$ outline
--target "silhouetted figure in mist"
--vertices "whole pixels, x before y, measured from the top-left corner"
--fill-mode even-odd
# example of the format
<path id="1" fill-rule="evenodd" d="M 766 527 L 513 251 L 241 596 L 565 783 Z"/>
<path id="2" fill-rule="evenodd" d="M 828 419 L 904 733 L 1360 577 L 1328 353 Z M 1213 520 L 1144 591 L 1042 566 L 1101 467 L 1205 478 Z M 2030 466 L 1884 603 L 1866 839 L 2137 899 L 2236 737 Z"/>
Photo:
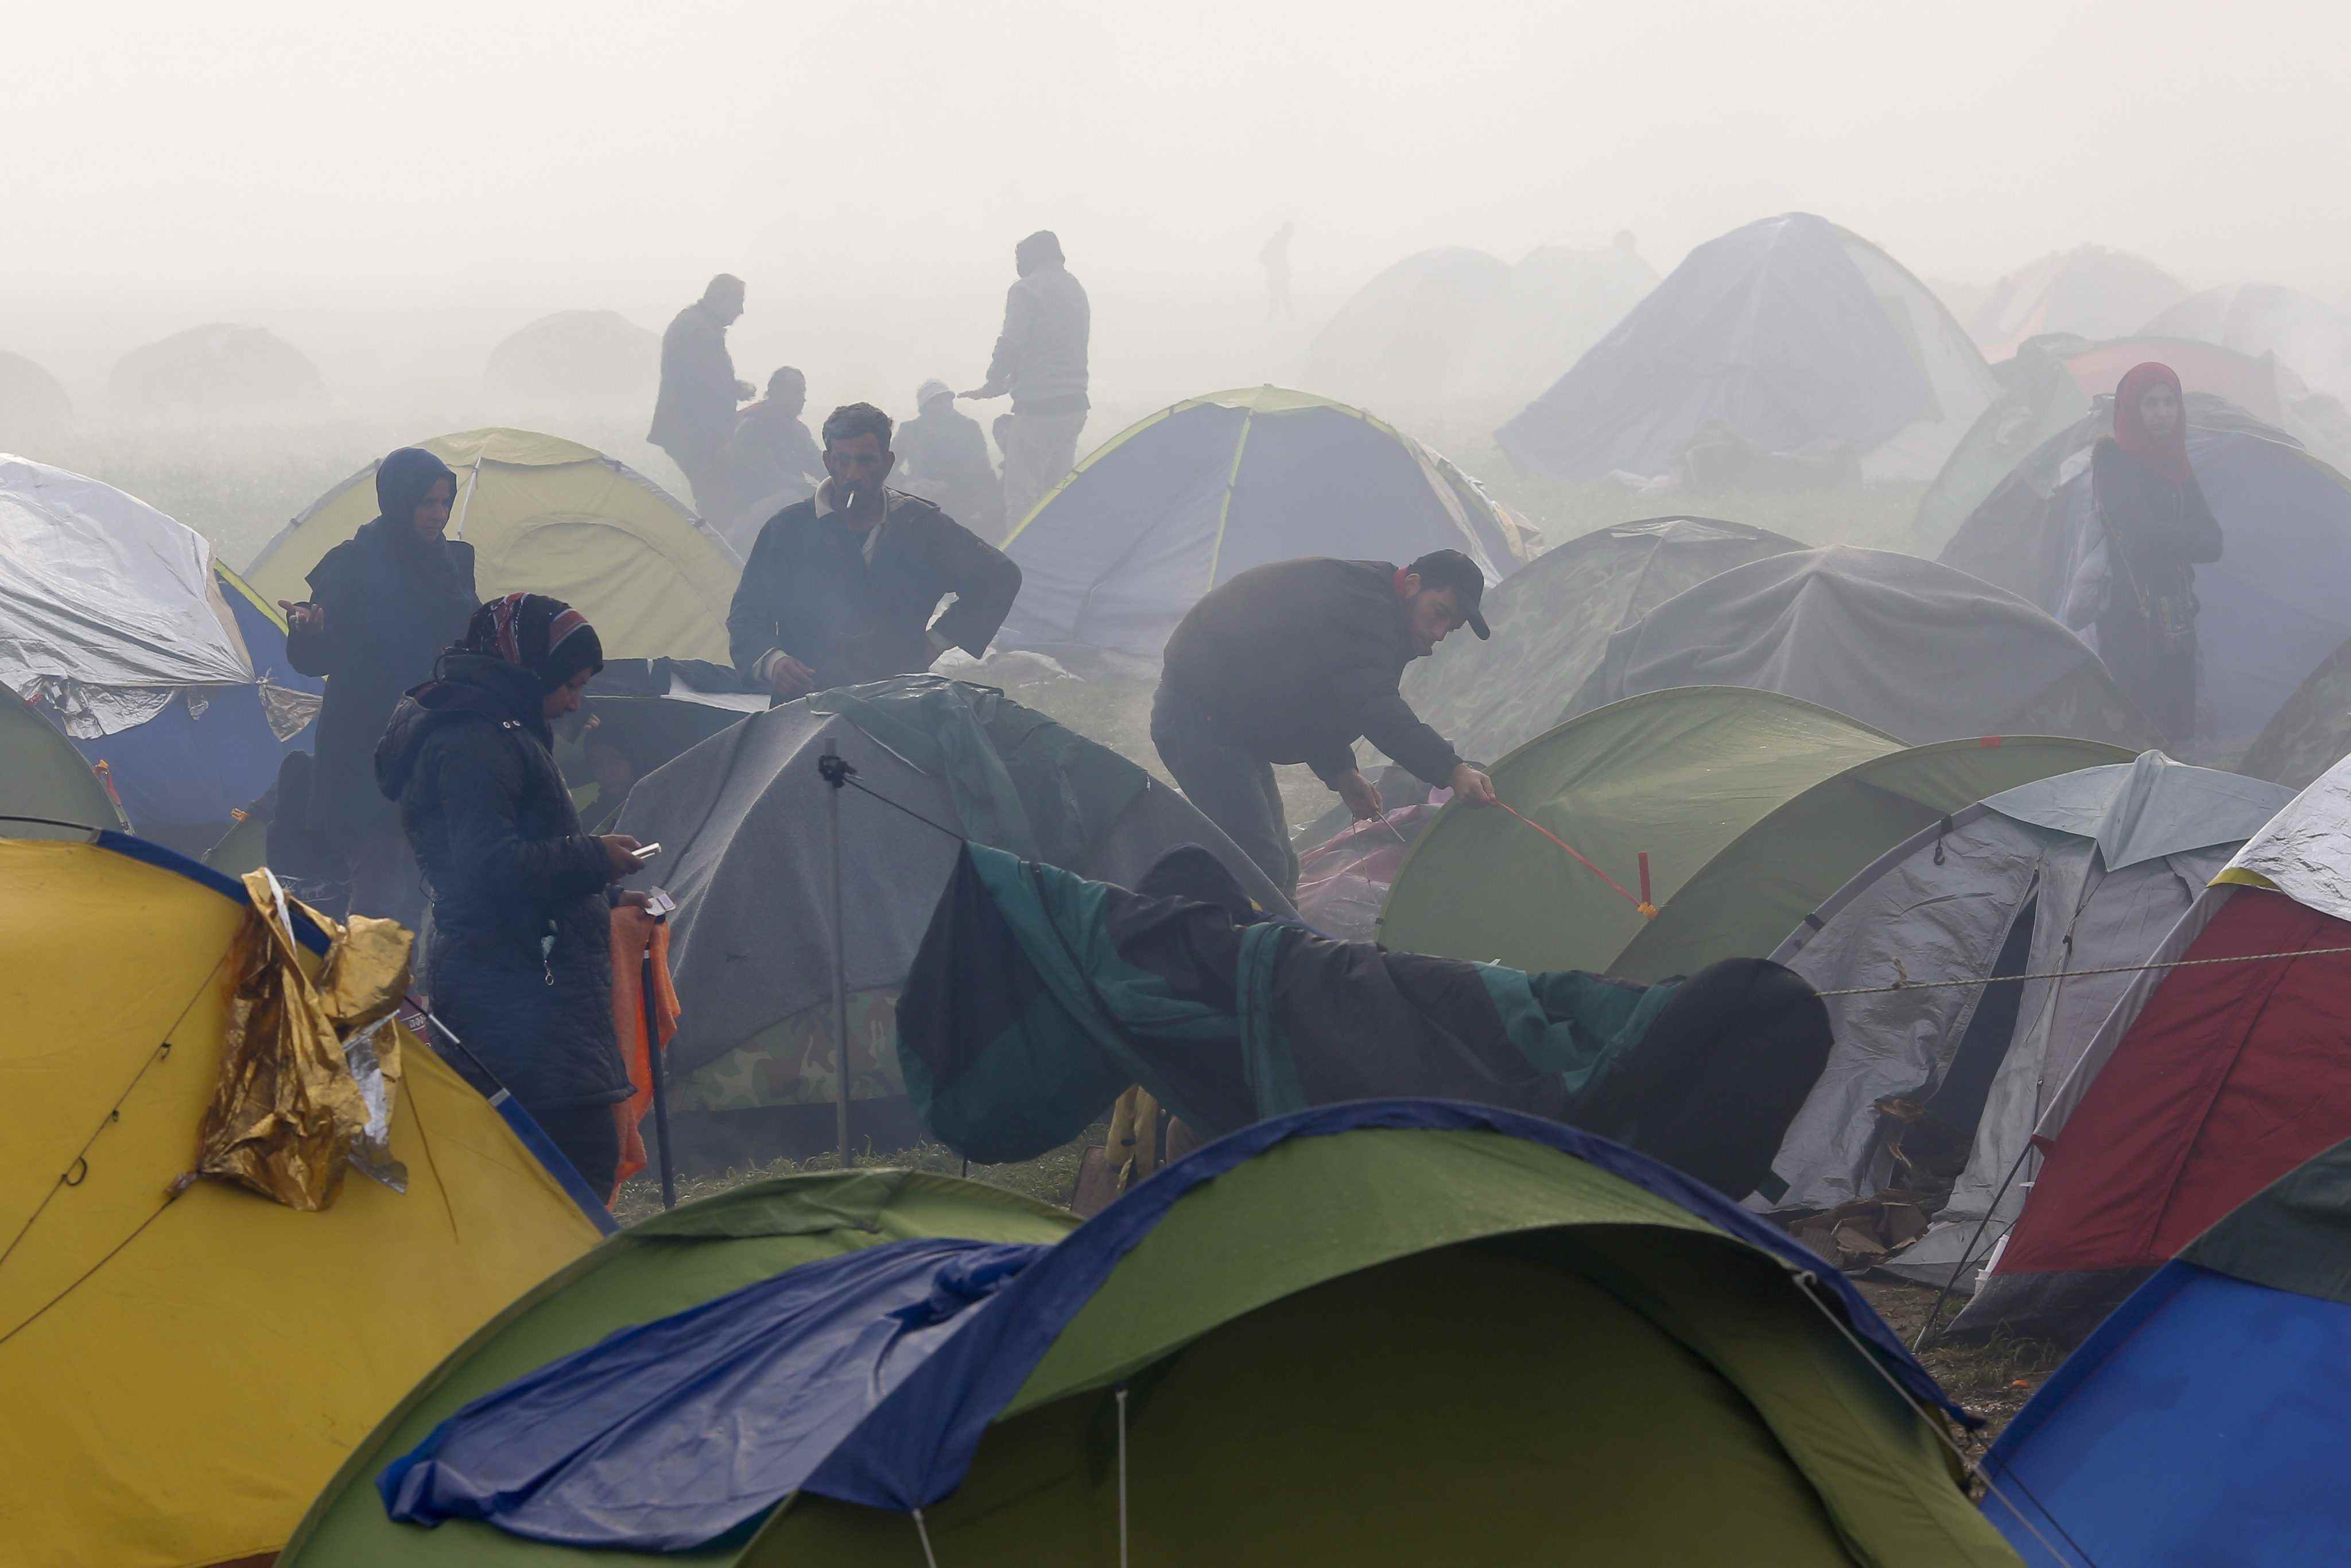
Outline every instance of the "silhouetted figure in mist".
<path id="1" fill-rule="evenodd" d="M 743 314 L 747 288 L 741 279 L 723 273 L 711 280 L 700 299 L 679 312 L 664 333 L 662 345 L 661 381 L 656 407 L 647 440 L 666 451 L 688 481 L 696 510 L 711 520 L 725 518 L 729 509 L 728 448 L 735 429 L 737 405 L 753 396 L 753 388 L 737 379 L 726 340 L 726 329 Z"/>
<path id="2" fill-rule="evenodd" d="M 1295 227 L 1294 222 L 1285 222 L 1261 248 L 1259 258 L 1265 271 L 1270 319 L 1277 318 L 1295 319 L 1295 310 L 1291 292 L 1291 274 L 1289 252 Z"/>
<path id="3" fill-rule="evenodd" d="M 802 420 L 807 396 L 805 375 L 798 368 L 779 367 L 769 378 L 765 399 L 744 409 L 737 420 L 729 447 L 729 483 L 735 504 L 719 529 L 739 553 L 747 557 L 761 525 L 784 507 L 810 497 L 823 473 L 820 451 Z"/>
<path id="4" fill-rule="evenodd" d="M 811 498 L 787 507 L 765 523 L 749 555 L 727 616 L 731 655 L 744 678 L 785 702 L 831 687 L 925 672 L 952 645 L 980 657 L 1012 606 L 1022 579 L 1018 565 L 925 500 L 883 487 L 894 464 L 890 417 L 871 404 L 854 403 L 835 409 L 822 425 L 825 479 Z M 951 593 L 956 601 L 942 613 L 937 607 Z"/>
<path id="5" fill-rule="evenodd" d="M 1020 242 L 1014 254 L 1019 278 L 1008 290 L 1004 321 L 983 386 L 959 395 L 978 401 L 1011 394 L 1013 416 L 1005 450 L 1003 489 L 1007 525 L 1016 527 L 1075 464 L 1077 446 L 1088 413 L 1090 304 L 1083 287 L 1067 269 L 1058 237 L 1050 231 L 1039 231 Z"/>
<path id="6" fill-rule="evenodd" d="M 935 501 L 952 517 L 986 538 L 1000 537 L 1004 522 L 1001 484 L 988 453 L 987 439 L 977 422 L 956 410 L 953 392 L 945 382 L 934 379 L 924 382 L 916 393 L 918 415 L 898 425 L 893 443 L 899 460 L 894 472 L 913 491 Z"/>
<path id="7" fill-rule="evenodd" d="M 2105 604 L 2095 622 L 2098 653 L 2120 685 L 2176 746 L 2195 731 L 2197 643 L 2194 566 L 2222 559 L 2222 533 L 2188 460 L 2184 402 L 2179 376 L 2166 365 L 2147 361 L 2125 373 L 2116 393 L 2113 436 L 2097 441 L 2093 455 L 2093 497 L 2108 555 Z"/>

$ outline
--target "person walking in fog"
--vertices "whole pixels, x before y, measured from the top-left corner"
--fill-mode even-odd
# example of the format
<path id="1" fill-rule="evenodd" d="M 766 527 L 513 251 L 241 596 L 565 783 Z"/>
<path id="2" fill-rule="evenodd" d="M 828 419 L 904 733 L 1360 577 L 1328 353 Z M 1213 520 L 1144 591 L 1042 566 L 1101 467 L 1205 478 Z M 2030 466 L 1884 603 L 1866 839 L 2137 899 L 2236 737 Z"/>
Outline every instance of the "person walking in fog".
<path id="1" fill-rule="evenodd" d="M 445 538 L 456 492 L 456 476 L 439 457 L 422 448 L 405 447 L 389 454 L 375 469 L 380 515 L 328 551 L 308 574 L 309 600 L 280 602 L 287 621 L 287 659 L 296 670 L 326 681 L 309 783 L 308 825 L 317 841 L 345 857 L 350 880 L 349 912 L 397 920 L 413 932 L 422 923 L 425 896 L 396 811 L 373 788 L 371 758 L 387 721 L 407 688 L 431 675 L 438 653 L 462 633 L 476 602 L 474 546 Z"/>
<path id="2" fill-rule="evenodd" d="M 744 678 L 785 702 L 830 687 L 925 672 L 952 645 L 981 657 L 1014 602 L 1022 579 L 1019 566 L 927 501 L 883 487 L 894 463 L 890 417 L 872 404 L 838 407 L 823 423 L 823 462 L 828 476 L 811 498 L 785 508 L 764 526 L 747 562 L 727 618 L 732 656 Z M 951 593 L 956 601 L 942 614 L 937 607 Z"/>
<path id="3" fill-rule="evenodd" d="M 1060 242 L 1052 231 L 1040 231 L 1020 241 L 1015 251 L 1017 279 L 1008 291 L 1005 317 L 983 386 L 959 395 L 979 401 L 1011 395 L 1012 419 L 1006 445 L 1003 483 L 1007 527 L 1016 527 L 1073 465 L 1088 412 L 1090 305 L 1085 290 L 1067 268 Z"/>
<path id="4" fill-rule="evenodd" d="M 2187 423 L 2180 380 L 2167 365 L 2147 361 L 2125 373 L 2116 393 L 2112 436 L 2098 440 L 2093 453 L 2093 498 L 2108 557 L 2105 606 L 2095 620 L 2096 650 L 2119 684 L 2175 747 L 2188 741 L 2196 729 L 2197 630 L 2194 567 L 2220 560 L 2224 545 L 2219 524 L 2189 465 L 2186 443 Z"/>
<path id="5" fill-rule="evenodd" d="M 810 497 L 822 470 L 820 451 L 802 420 L 807 396 L 805 376 L 797 367 L 779 367 L 769 378 L 765 399 L 744 410 L 736 423 L 729 448 L 731 490 L 735 507 L 720 530 L 740 555 L 747 555 L 761 526 L 783 507 Z"/>
<path id="6" fill-rule="evenodd" d="M 554 598 L 517 592 L 477 607 L 461 642 L 440 657 L 434 678 L 401 701 L 374 754 L 375 782 L 382 798 L 395 801 L 431 892 L 434 933 L 423 976 L 433 1009 L 466 1049 L 455 1059 L 464 1073 L 468 1052 L 521 1103 L 597 1193 L 610 1192 L 621 1153 L 613 1106 L 634 1092 L 619 1049 L 611 1009 L 611 887 L 639 868 L 633 838 L 586 834 L 552 756 L 551 721 L 577 711 L 585 687 L 603 664 L 600 638 L 580 612 Z"/>
<path id="7" fill-rule="evenodd" d="M 1181 621 L 1165 645 L 1164 670 L 1151 716 L 1151 737 L 1176 784 L 1287 894 L 1295 897 L 1299 873 L 1273 765 L 1302 761 L 1363 820 L 1383 815 L 1381 792 L 1357 768 L 1353 742 L 1362 737 L 1424 779 L 1476 806 L 1495 804 L 1492 782 L 1415 714 L 1397 690 L 1404 669 L 1463 624 L 1485 640 L 1490 633 L 1479 608 L 1485 579 L 1463 552 L 1441 549 L 1400 568 L 1386 562 L 1312 558 L 1271 563 L 1240 572 L 1206 594 Z"/>
<path id="8" fill-rule="evenodd" d="M 700 299 L 679 312 L 663 335 L 660 389 L 647 441 L 665 451 L 686 477 L 696 510 L 708 520 L 726 517 L 729 503 L 728 451 L 738 404 L 754 395 L 750 385 L 737 381 L 725 338 L 729 326 L 743 314 L 747 290 L 741 279 L 725 273 L 712 278 Z"/>

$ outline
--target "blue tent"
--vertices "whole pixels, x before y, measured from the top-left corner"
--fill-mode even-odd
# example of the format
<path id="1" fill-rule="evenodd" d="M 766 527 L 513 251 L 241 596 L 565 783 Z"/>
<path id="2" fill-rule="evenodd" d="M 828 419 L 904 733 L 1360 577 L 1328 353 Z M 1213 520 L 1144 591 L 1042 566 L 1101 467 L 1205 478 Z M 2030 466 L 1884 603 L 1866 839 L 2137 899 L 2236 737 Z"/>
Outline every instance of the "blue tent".
<path id="1" fill-rule="evenodd" d="M 1318 396 L 1269 386 L 1207 394 L 1155 413 L 1094 450 L 1011 532 L 1004 548 L 1024 570 L 1022 591 L 1001 632 L 1006 646 L 1098 648 L 1155 658 L 1182 616 L 1211 588 L 1256 565 L 1313 555 L 1405 562 L 1435 549 L 1458 549 L 1479 561 L 1490 582 L 1514 569 L 1531 548 L 1526 533 L 1455 466 L 1371 414 Z"/>
<path id="2" fill-rule="evenodd" d="M 2351 1414 L 2351 1141 L 2306 1162 L 2230 1214 L 2151 1277 L 2063 1364 L 2002 1434 L 1985 1460 L 1994 1491 L 1986 1511 L 2030 1564 L 2298 1565 L 2341 1560 L 2351 1536 L 2351 1487 L 2342 1472 Z"/>

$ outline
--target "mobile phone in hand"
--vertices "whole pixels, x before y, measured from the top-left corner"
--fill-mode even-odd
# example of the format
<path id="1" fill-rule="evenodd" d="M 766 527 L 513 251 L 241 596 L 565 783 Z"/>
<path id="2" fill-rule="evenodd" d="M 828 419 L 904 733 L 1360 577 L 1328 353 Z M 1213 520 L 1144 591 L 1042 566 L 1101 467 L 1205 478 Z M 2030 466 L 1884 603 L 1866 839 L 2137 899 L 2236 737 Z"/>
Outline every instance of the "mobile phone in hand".
<path id="1" fill-rule="evenodd" d="M 663 854 L 663 845 L 658 841 L 645 844 L 630 852 L 632 859 L 641 865 L 648 862 Z"/>

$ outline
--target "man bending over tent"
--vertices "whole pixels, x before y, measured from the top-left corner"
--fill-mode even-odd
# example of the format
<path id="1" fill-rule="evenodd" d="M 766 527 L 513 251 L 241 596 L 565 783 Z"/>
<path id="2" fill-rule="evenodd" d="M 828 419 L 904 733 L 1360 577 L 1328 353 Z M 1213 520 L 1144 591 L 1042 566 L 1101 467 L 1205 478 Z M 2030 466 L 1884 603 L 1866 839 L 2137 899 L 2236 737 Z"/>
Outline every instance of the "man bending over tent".
<path id="1" fill-rule="evenodd" d="M 1443 549 L 1406 565 L 1316 558 L 1272 563 L 1240 572 L 1199 600 L 1169 639 L 1151 724 L 1154 745 L 1184 794 L 1293 898 L 1299 870 L 1272 766 L 1303 761 L 1363 820 L 1383 814 L 1381 794 L 1357 768 L 1353 742 L 1365 737 L 1417 776 L 1478 806 L 1496 803 L 1491 781 L 1416 716 L 1397 690 L 1403 669 L 1466 622 L 1482 641 L 1490 633 L 1479 608 L 1485 580 L 1478 566 L 1462 552 Z"/>
<path id="2" fill-rule="evenodd" d="M 1013 604 L 1022 579 L 1019 566 L 927 501 L 883 487 L 895 459 L 890 448 L 893 421 L 871 403 L 837 407 L 822 426 L 824 480 L 812 497 L 789 506 L 767 521 L 754 543 L 729 612 L 730 652 L 744 677 L 786 702 L 828 688 L 923 673 L 952 645 L 980 657 Z M 956 601 L 942 614 L 937 606 L 950 593 Z"/>

